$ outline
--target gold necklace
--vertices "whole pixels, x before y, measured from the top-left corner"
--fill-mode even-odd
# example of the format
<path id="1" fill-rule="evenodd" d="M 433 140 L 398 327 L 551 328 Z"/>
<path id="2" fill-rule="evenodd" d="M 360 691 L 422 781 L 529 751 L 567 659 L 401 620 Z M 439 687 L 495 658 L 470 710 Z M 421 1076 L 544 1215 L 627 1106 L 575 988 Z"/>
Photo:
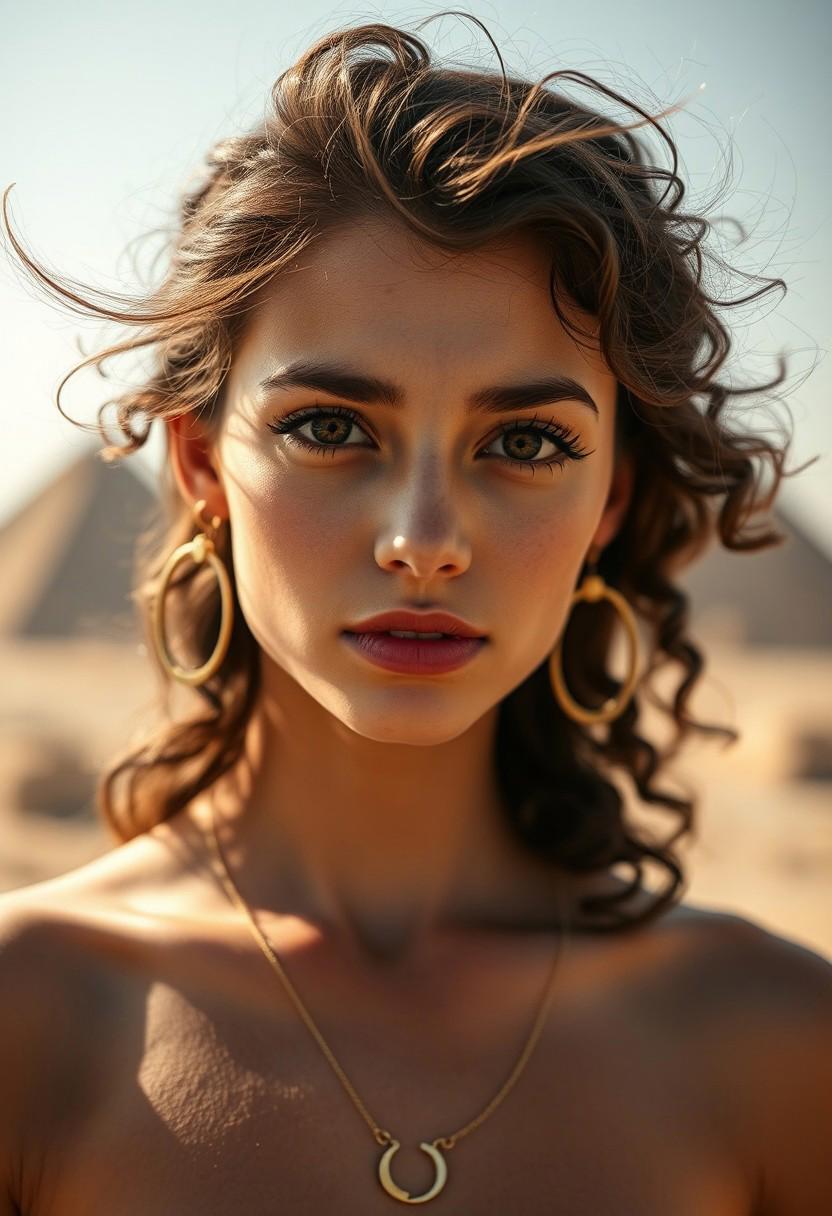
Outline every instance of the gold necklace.
<path id="1" fill-rule="evenodd" d="M 253 912 L 241 895 L 225 859 L 218 837 L 213 805 L 211 811 L 211 839 L 221 867 L 220 872 L 224 887 L 232 902 L 244 912 L 257 942 L 270 964 L 277 973 L 299 1014 L 310 1031 L 356 1107 L 371 1130 L 375 1140 L 385 1150 L 378 1162 L 379 1181 L 387 1194 L 402 1202 L 412 1204 L 428 1202 L 441 1192 L 447 1180 L 447 1164 L 440 1150 L 449 1151 L 462 1138 L 481 1124 L 500 1104 L 514 1085 L 528 1062 L 541 1031 L 551 998 L 555 973 L 566 931 L 564 917 L 560 916 L 557 948 L 541 1003 L 525 1045 L 511 1073 L 499 1091 L 478 1116 L 452 1134 L 421 1142 L 419 1147 L 432 1158 L 435 1166 L 435 1178 L 431 1187 L 420 1195 L 410 1195 L 393 1181 L 390 1171 L 391 1161 L 401 1143 L 375 1122 L 344 1072 L 289 979 L 274 950 L 258 925 Z"/>

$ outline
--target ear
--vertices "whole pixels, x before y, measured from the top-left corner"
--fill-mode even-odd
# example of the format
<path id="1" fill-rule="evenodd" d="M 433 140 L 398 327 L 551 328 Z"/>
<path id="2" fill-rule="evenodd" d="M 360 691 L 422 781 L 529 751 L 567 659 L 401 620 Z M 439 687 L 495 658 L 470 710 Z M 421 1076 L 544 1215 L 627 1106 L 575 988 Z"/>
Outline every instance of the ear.
<path id="1" fill-rule="evenodd" d="M 176 482 L 185 502 L 192 505 L 202 498 L 206 501 L 205 515 L 227 519 L 229 514 L 228 504 L 214 446 L 205 428 L 201 426 L 193 413 L 189 412 L 166 420 L 168 454 Z"/>
<path id="2" fill-rule="evenodd" d="M 600 521 L 593 538 L 591 550 L 600 552 L 617 535 L 630 504 L 634 488 L 635 476 L 635 461 L 631 451 L 624 449 L 617 455 L 607 499 Z"/>

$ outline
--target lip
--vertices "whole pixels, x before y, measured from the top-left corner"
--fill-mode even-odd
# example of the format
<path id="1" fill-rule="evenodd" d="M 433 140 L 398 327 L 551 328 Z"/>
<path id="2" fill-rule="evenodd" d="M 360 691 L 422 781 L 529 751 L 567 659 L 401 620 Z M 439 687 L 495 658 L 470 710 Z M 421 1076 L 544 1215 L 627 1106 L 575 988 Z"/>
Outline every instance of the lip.
<path id="1" fill-rule="evenodd" d="M 483 639 L 487 636 L 483 632 L 464 620 L 451 614 L 440 612 L 417 613 L 412 611 L 394 610 L 375 615 L 348 626 L 345 631 L 350 634 L 385 633 L 391 629 L 420 632 L 440 632 L 459 638 L 470 638 Z"/>
<path id="2" fill-rule="evenodd" d="M 346 644 L 376 666 L 395 673 L 417 675 L 436 675 L 455 670 L 472 660 L 488 643 L 483 636 L 455 636 L 438 639 L 397 638 L 383 631 L 368 631 L 356 633 L 344 630 L 342 636 Z"/>

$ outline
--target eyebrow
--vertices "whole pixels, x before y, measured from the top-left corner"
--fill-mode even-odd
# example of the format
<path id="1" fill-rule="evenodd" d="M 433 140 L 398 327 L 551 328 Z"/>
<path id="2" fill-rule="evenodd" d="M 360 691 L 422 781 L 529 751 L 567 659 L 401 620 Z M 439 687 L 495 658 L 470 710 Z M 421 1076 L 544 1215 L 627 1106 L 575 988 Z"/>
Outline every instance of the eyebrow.
<path id="1" fill-rule="evenodd" d="M 402 386 L 390 380 L 367 374 L 346 364 L 302 359 L 292 363 L 280 372 L 271 374 L 260 382 L 262 392 L 298 388 L 321 391 L 357 402 L 384 406 L 394 409 L 404 409 L 406 395 Z M 542 404 L 566 400 L 578 401 L 589 407 L 598 416 L 599 411 L 594 399 L 583 385 L 568 376 L 548 375 L 525 382 L 484 387 L 471 394 L 465 403 L 470 412 L 496 413 L 527 408 Z"/>

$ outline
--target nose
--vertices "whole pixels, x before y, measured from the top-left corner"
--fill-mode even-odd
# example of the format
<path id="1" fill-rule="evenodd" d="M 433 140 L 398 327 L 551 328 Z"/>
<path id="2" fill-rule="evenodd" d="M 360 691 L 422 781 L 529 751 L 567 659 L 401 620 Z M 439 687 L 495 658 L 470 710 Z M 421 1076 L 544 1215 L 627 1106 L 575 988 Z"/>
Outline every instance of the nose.
<path id="1" fill-rule="evenodd" d="M 408 572 L 421 583 L 428 584 L 438 576 L 449 578 L 457 576 L 467 570 L 471 562 L 471 547 L 460 528 L 459 513 L 454 504 L 452 488 L 439 476 L 436 459 L 431 459 L 389 508 L 375 545 L 375 557 L 379 567 L 394 572 Z"/>

